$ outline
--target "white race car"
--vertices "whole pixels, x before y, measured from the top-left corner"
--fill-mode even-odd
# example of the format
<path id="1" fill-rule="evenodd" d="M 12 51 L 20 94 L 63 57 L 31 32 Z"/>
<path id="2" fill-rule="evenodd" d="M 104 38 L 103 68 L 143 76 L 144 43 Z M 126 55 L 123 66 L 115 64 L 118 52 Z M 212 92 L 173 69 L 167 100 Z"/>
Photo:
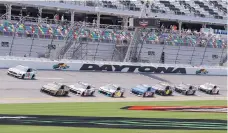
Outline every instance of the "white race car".
<path id="1" fill-rule="evenodd" d="M 91 85 L 87 83 L 81 82 L 79 82 L 73 85 L 69 85 L 70 89 L 70 93 L 71 92 L 78 95 L 85 96 L 93 96 L 95 92 L 95 87 L 94 87 Z"/>
<path id="2" fill-rule="evenodd" d="M 46 93 L 50 95 L 57 96 L 67 96 L 69 92 L 69 89 L 71 89 L 67 86 L 63 84 L 54 82 L 52 83 L 50 83 L 43 86 L 42 87 L 40 90 L 42 92 Z"/>
<path id="3" fill-rule="evenodd" d="M 176 86 L 175 87 L 175 91 L 182 94 L 187 95 L 194 95 L 196 91 L 197 87 L 193 86 L 193 85 L 181 83 L 182 84 L 180 84 Z"/>
<path id="4" fill-rule="evenodd" d="M 38 72 L 34 69 L 30 68 L 26 66 L 18 65 L 18 66 L 11 68 L 8 69 L 7 74 L 10 75 L 11 75 L 18 78 L 25 79 L 35 79 L 35 77 L 37 73 Z"/>
<path id="5" fill-rule="evenodd" d="M 113 84 L 107 84 L 107 85 L 100 87 L 98 91 L 101 93 L 111 97 L 123 97 L 124 93 L 124 88 L 121 87 L 117 85 Z"/>
<path id="6" fill-rule="evenodd" d="M 166 96 L 172 95 L 173 91 L 173 87 L 174 89 L 173 85 L 170 84 L 165 82 L 159 82 L 159 83 L 151 87 L 154 89 L 155 89 L 155 93 L 159 95 Z"/>
<path id="7" fill-rule="evenodd" d="M 201 85 L 198 87 L 198 90 L 209 94 L 219 94 L 219 89 L 220 89 L 217 85 L 210 83 L 206 83 Z"/>

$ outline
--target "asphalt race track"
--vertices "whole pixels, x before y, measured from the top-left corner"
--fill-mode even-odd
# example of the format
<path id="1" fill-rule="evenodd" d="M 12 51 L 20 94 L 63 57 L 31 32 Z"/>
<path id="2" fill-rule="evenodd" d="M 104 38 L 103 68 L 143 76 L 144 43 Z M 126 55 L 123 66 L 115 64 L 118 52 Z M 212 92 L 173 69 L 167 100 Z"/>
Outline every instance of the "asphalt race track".
<path id="1" fill-rule="evenodd" d="M 137 118 L 115 117 L 100 117 L 68 116 L 63 116 L 31 115 L 0 115 L 0 124 L 3 125 L 23 125 L 56 126 L 79 127 L 86 127 L 107 128 L 111 128 L 134 129 L 168 129 L 201 130 L 226 130 L 227 128 L 227 121 L 225 120 L 216 120 L 210 119 L 212 120 L 198 119 L 178 119 L 156 118 Z"/>
<path id="2" fill-rule="evenodd" d="M 96 72 L 82 72 L 60 71 L 39 71 L 36 80 L 23 80 L 12 77 L 6 74 L 7 69 L 2 69 L 0 72 L 0 103 L 29 103 L 52 102 L 99 102 L 132 101 L 166 101 L 177 100 L 181 101 L 186 100 L 226 100 L 227 94 L 227 89 L 226 76 L 210 76 L 188 75 L 178 75 L 156 74 L 145 74 L 123 73 L 118 73 Z M 197 85 L 207 82 L 211 82 L 220 86 L 220 95 L 210 95 L 197 91 L 195 96 L 185 96 L 181 94 L 174 92 L 173 96 L 162 96 L 156 95 L 152 98 L 144 98 L 136 96 L 130 93 L 130 88 L 140 83 L 152 85 L 162 81 L 171 82 L 169 83 L 178 84 L 182 82 Z M 87 82 L 93 85 L 98 88 L 103 85 L 111 83 L 118 84 L 127 89 L 124 94 L 125 98 L 113 98 L 105 96 L 96 92 L 94 97 L 82 97 L 72 94 L 69 95 L 69 97 L 54 97 L 40 92 L 41 86 L 47 83 L 54 81 L 69 84 L 69 85 L 79 81 Z"/>

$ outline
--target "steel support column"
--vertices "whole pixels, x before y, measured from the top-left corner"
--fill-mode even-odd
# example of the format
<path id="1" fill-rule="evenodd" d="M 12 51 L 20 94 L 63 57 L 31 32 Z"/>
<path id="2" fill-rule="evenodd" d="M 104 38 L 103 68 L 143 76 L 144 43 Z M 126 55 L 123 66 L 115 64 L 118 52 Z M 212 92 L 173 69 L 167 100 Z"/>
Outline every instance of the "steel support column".
<path id="1" fill-rule="evenodd" d="M 74 23 L 74 13 L 76 12 L 72 11 L 71 12 L 71 27 Z"/>
<path id="2" fill-rule="evenodd" d="M 9 4 L 4 5 L 6 6 L 6 10 L 7 16 L 6 15 L 7 20 L 11 20 L 11 14 L 12 6 L 13 5 Z"/>
<path id="3" fill-rule="evenodd" d="M 38 13 L 39 11 L 38 18 L 38 24 L 40 24 L 42 20 L 42 10 L 43 8 L 38 7 Z"/>

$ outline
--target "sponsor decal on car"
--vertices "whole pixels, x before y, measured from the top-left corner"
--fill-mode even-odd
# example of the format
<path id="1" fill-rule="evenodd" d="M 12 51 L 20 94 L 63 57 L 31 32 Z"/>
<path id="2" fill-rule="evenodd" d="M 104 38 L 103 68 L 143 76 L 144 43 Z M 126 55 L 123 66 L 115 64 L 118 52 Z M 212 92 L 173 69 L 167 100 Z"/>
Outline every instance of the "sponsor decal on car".
<path id="1" fill-rule="evenodd" d="M 119 91 L 114 94 L 118 97 L 120 97 L 121 96 L 121 92 Z"/>
<path id="2" fill-rule="evenodd" d="M 178 111 L 182 112 L 180 111 L 191 112 L 212 112 L 223 113 L 227 113 L 228 111 L 228 110 L 227 106 L 126 106 L 128 107 L 124 107 L 120 109 L 135 110 L 143 110 L 160 111 Z"/>
<path id="3" fill-rule="evenodd" d="M 54 65 L 53 64 L 53 69 L 58 70 L 62 70 L 70 68 L 69 67 L 67 64 L 63 63 L 59 63 Z"/>
<path id="4" fill-rule="evenodd" d="M 100 66 L 96 64 L 83 64 L 81 68 L 79 69 L 82 71 L 107 71 L 124 72 L 142 72 L 159 73 L 175 73 L 186 74 L 186 69 L 184 68 L 165 67 L 161 67 L 147 66 L 140 66 L 124 65 L 102 65 Z"/>
<path id="5" fill-rule="evenodd" d="M 200 69 L 196 71 L 196 74 L 200 75 L 203 74 L 208 74 L 209 72 L 205 69 Z"/>

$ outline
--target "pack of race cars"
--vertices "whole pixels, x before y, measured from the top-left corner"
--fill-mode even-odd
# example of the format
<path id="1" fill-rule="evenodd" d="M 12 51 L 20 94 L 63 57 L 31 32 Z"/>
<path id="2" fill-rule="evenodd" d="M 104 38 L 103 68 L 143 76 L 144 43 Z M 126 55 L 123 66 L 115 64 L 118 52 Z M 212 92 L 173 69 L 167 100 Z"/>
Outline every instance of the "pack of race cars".
<path id="1" fill-rule="evenodd" d="M 178 85 L 173 85 L 169 83 L 165 82 L 160 82 L 154 85 L 140 84 L 135 86 L 130 89 L 130 93 L 131 93 L 138 96 L 145 97 L 153 97 L 155 94 L 163 96 L 168 96 L 172 95 L 174 91 L 181 94 L 186 95 L 195 95 L 196 91 L 198 90 L 204 92 L 208 94 L 219 94 L 219 92 L 220 88 L 216 85 L 211 83 L 207 83 L 197 86 L 189 84 L 182 83 Z M 95 90 L 96 92 L 97 88 L 88 83 L 82 82 L 78 82 L 74 84 L 70 85 L 65 84 L 61 83 L 54 82 L 41 86 L 43 87 L 39 90 L 42 92 L 53 96 L 68 96 L 69 93 L 72 93 L 76 95 L 83 96 L 94 96 Z M 7 74 L 18 78 L 25 79 L 35 79 L 37 72 L 36 70 L 25 66 L 19 65 L 17 67 L 11 68 L 8 69 Z M 114 84 L 108 84 L 98 88 L 98 92 L 107 96 L 114 97 L 124 97 L 124 94 L 126 90 L 124 87 Z"/>

